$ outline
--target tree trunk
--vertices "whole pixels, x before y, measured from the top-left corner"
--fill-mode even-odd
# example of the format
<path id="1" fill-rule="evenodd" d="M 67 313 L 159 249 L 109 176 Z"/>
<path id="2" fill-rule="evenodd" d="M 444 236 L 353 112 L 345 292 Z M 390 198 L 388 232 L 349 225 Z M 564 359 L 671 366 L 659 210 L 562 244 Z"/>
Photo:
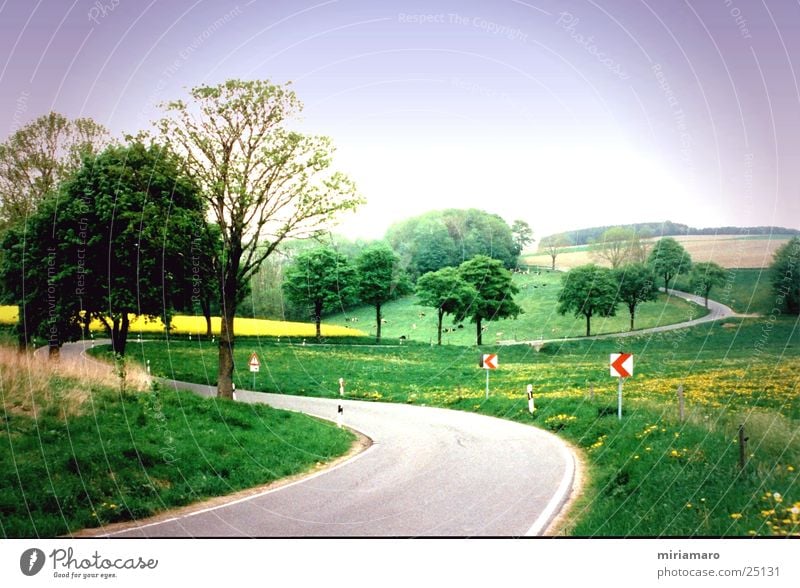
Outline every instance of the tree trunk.
<path id="1" fill-rule="evenodd" d="M 634 328 L 635 312 L 635 305 L 629 305 L 630 319 L 630 331 L 633 331 L 635 327 Z"/>
<path id="2" fill-rule="evenodd" d="M 668 288 L 669 279 L 670 279 L 667 274 L 664 275 L 665 281 L 665 294 L 669 295 Z"/>
<path id="3" fill-rule="evenodd" d="M 23 353 L 27 351 L 30 345 L 30 337 L 27 328 L 27 323 L 25 315 L 25 305 L 19 305 L 18 310 L 18 318 L 19 316 L 17 327 L 19 353 Z"/>
<path id="4" fill-rule="evenodd" d="M 236 312 L 236 271 L 230 271 L 222 284 L 221 309 L 221 329 L 219 341 L 219 360 L 217 397 L 233 399 L 233 383 L 234 361 L 233 356 L 235 339 L 234 328 L 234 320 Z"/>
<path id="5" fill-rule="evenodd" d="M 321 299 L 314 302 L 314 316 L 316 328 L 316 337 L 319 342 L 322 338 L 321 333 L 321 323 L 322 303 Z"/>
<path id="6" fill-rule="evenodd" d="M 112 331 L 112 348 L 115 353 L 124 357 L 127 340 L 129 325 L 129 317 L 127 312 L 123 312 L 120 317 L 113 318 Z"/>
<path id="7" fill-rule="evenodd" d="M 381 328 L 382 324 L 381 323 L 382 319 L 381 308 L 381 304 L 379 303 L 375 305 L 376 311 L 376 342 L 380 344 L 381 336 Z"/>
<path id="8" fill-rule="evenodd" d="M 556 255 L 551 255 L 552 262 L 551 265 L 551 270 L 555 271 L 555 265 Z"/>
<path id="9" fill-rule="evenodd" d="M 477 343 L 478 347 L 482 345 L 482 320 L 479 316 L 476 321 Z"/>
<path id="10" fill-rule="evenodd" d="M 444 312 L 441 308 L 439 309 L 438 310 L 438 345 L 441 346 L 442 342 L 442 325 Z"/>
<path id="11" fill-rule="evenodd" d="M 210 298 L 206 296 L 201 296 L 201 306 L 203 314 L 205 318 L 206 324 L 206 338 L 210 339 L 212 335 L 211 307 Z"/>
<path id="12" fill-rule="evenodd" d="M 589 314 L 585 314 L 586 318 L 586 336 L 589 337 L 590 335 L 590 323 L 591 313 L 587 313 Z"/>
<path id="13" fill-rule="evenodd" d="M 54 361 L 58 361 L 60 357 L 60 348 L 58 344 L 54 342 L 50 342 L 48 350 L 48 355 L 49 359 Z"/>

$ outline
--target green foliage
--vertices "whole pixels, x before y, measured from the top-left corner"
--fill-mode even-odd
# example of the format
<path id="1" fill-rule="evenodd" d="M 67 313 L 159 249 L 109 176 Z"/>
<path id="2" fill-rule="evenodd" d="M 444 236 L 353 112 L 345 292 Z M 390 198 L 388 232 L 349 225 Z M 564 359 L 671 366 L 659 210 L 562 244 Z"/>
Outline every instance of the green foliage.
<path id="1" fill-rule="evenodd" d="M 593 264 L 587 264 L 573 269 L 563 276 L 557 311 L 561 314 L 573 313 L 576 317 L 583 315 L 586 320 L 586 337 L 591 335 L 591 318 L 596 315 L 603 316 L 612 316 L 616 314 L 617 296 L 617 285 L 613 271 Z"/>
<path id="2" fill-rule="evenodd" d="M 511 272 L 505 269 L 500 261 L 482 255 L 478 255 L 460 265 L 458 269 L 461 278 L 475 289 L 476 295 L 467 308 L 466 314 L 476 326 L 476 345 L 482 345 L 483 321 L 492 321 L 509 317 L 514 318 L 523 311 L 512 297 L 520 291 L 514 283 Z"/>
<path id="3" fill-rule="evenodd" d="M 516 266 L 520 249 L 508 224 L 499 216 L 475 209 L 449 209 L 431 212 L 392 225 L 387 233 L 387 240 L 400 256 L 403 265 L 414 278 L 430 271 L 435 271 L 444 267 L 454 267 L 476 255 L 485 255 L 501 261 L 506 268 L 512 268 Z M 524 232 L 522 226 L 518 224 L 518 229 Z"/>
<path id="4" fill-rule="evenodd" d="M 511 229 L 516 250 L 518 255 L 529 245 L 534 242 L 533 231 L 527 222 L 518 219 L 512 222 Z"/>
<path id="5" fill-rule="evenodd" d="M 286 240 L 316 235 L 342 211 L 355 209 L 362 201 L 357 195 L 353 182 L 346 175 L 331 170 L 333 147 L 330 138 L 303 134 L 289 129 L 287 123 L 301 111 L 301 104 L 292 90 L 265 80 L 234 80 L 212 86 L 201 85 L 190 90 L 191 105 L 179 100 L 164 105 L 168 115 L 157 123 L 163 139 L 187 155 L 186 169 L 199 184 L 213 220 L 221 229 L 222 244 L 219 290 L 222 324 L 219 341 L 221 374 L 218 394 L 231 398 L 233 365 L 231 351 L 234 340 L 234 320 L 238 306 L 246 296 L 250 280 L 262 263 Z"/>
<path id="6" fill-rule="evenodd" d="M 426 273 L 418 279 L 416 290 L 420 305 L 431 307 L 437 309 L 437 341 L 440 346 L 442 342 L 442 321 L 445 314 L 453 315 L 455 322 L 461 322 L 471 303 L 476 299 L 478 294 L 474 287 L 465 281 L 456 269 L 447 267 L 434 272 Z"/>
<path id="7" fill-rule="evenodd" d="M 88 118 L 70 120 L 58 113 L 52 112 L 38 118 L 16 131 L 0 145 L 0 227 L 14 225 L 22 222 L 32 214 L 40 202 L 81 166 L 81 156 L 95 154 L 110 142 L 105 128 Z"/>
<path id="8" fill-rule="evenodd" d="M 634 330 L 636 309 L 641 303 L 656 300 L 658 296 L 658 291 L 655 285 L 655 277 L 651 269 L 643 263 L 631 263 L 615 270 L 615 277 L 618 287 L 618 299 L 626 305 L 630 314 L 630 330 Z"/>
<path id="9" fill-rule="evenodd" d="M 354 438 L 350 432 L 301 414 L 276 410 L 262 405 L 248 405 L 199 397 L 191 393 L 158 388 L 152 392 L 120 395 L 115 389 L 93 387 L 91 409 L 65 420 L 60 413 L 40 414 L 36 418 L 8 411 L 0 415 L 4 449 L 0 454 L 0 537 L 54 537 L 111 523 L 145 518 L 173 508 L 265 484 L 283 477 L 301 473 L 347 452 Z"/>
<path id="10" fill-rule="evenodd" d="M 358 293 L 358 283 L 355 269 L 346 257 L 329 247 L 321 247 L 301 252 L 286 272 L 283 284 L 283 289 L 289 299 L 296 304 L 305 306 L 311 310 L 311 315 L 316 325 L 317 339 L 321 339 L 321 321 L 323 313 L 346 308 L 350 306 L 356 301 Z"/>
<path id="11" fill-rule="evenodd" d="M 794 237 L 776 251 L 770 268 L 772 285 L 776 298 L 776 306 L 786 313 L 796 315 L 800 314 L 800 237 Z"/>
<path id="12" fill-rule="evenodd" d="M 570 246 L 572 243 L 569 237 L 563 234 L 559 234 L 542 239 L 539 245 L 539 249 L 545 251 L 551 258 L 551 270 L 555 270 L 555 264 L 557 257 L 565 248 Z"/>
<path id="13" fill-rule="evenodd" d="M 87 156 L 82 167 L 60 189 L 58 195 L 44 200 L 26 224 L 10 230 L 4 240 L 5 254 L 0 277 L 12 299 L 23 308 L 24 325 L 30 332 L 47 337 L 53 348 L 76 337 L 90 318 L 95 317 L 103 321 L 111 334 L 116 351 L 124 355 L 130 313 L 160 317 L 168 324 L 171 311 L 183 301 L 191 284 L 190 263 L 186 253 L 192 251 L 192 237 L 204 227 L 202 204 L 195 184 L 180 171 L 180 162 L 162 147 L 133 143 L 127 146 L 112 146 L 97 156 Z"/>
<path id="14" fill-rule="evenodd" d="M 383 304 L 409 292 L 411 285 L 405 272 L 401 269 L 398 257 L 389 245 L 380 241 L 364 249 L 356 260 L 358 276 L 358 296 L 362 302 L 375 307 L 376 327 L 376 341 L 380 341 L 383 318 L 381 310 Z"/>
<path id="15" fill-rule="evenodd" d="M 709 293 L 714 286 L 720 286 L 724 284 L 728 274 L 726 270 L 719 265 L 713 262 L 696 262 L 692 267 L 690 274 L 690 283 L 693 290 L 698 294 L 704 297 L 706 308 L 708 305 Z"/>
<path id="16" fill-rule="evenodd" d="M 665 290 L 669 290 L 669 282 L 676 276 L 690 271 L 691 267 L 691 258 L 687 251 L 674 239 L 670 237 L 665 237 L 656 242 L 648 258 L 648 263 L 653 269 L 655 273 L 664 279 L 664 286 Z"/>

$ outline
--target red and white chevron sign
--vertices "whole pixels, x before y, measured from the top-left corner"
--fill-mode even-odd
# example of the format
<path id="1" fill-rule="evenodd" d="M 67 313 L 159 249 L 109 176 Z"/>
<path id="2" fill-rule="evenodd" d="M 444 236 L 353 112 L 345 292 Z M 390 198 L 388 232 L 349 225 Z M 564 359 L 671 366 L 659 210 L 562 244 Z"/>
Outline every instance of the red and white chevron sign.
<path id="1" fill-rule="evenodd" d="M 482 357 L 482 367 L 485 369 L 497 369 L 498 362 L 498 358 L 497 354 L 484 354 Z"/>
<path id="2" fill-rule="evenodd" d="M 613 377 L 620 377 L 625 378 L 633 376 L 633 355 L 629 353 L 614 353 L 610 355 L 610 375 Z"/>

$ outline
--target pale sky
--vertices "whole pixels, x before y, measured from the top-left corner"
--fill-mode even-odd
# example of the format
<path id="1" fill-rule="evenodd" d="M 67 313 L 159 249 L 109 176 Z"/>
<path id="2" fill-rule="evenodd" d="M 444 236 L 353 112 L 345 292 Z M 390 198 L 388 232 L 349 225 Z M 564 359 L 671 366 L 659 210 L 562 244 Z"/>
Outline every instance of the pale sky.
<path id="1" fill-rule="evenodd" d="M 8 0 L 0 4 L 0 139 L 51 108 L 72 117 L 91 116 L 118 135 L 146 128 L 158 115 L 157 102 L 185 96 L 185 88 L 235 77 L 290 81 L 305 106 L 302 129 L 331 136 L 337 148 L 336 166 L 351 175 L 368 203 L 337 229 L 350 237 L 380 238 L 391 223 L 429 210 L 450 207 L 475 207 L 530 223 L 537 238 L 553 232 L 590 226 L 671 220 L 699 227 L 729 225 L 776 225 L 800 228 L 800 91 L 794 66 L 800 51 L 800 4 L 793 2 L 594 0 L 413 1 L 226 1 Z"/>

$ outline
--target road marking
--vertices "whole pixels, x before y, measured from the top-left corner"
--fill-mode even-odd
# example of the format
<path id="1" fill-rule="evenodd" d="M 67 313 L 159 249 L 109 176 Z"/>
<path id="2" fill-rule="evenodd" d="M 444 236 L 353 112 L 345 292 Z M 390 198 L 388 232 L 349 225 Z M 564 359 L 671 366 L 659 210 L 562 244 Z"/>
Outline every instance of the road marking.
<path id="1" fill-rule="evenodd" d="M 555 493 L 543 511 L 534 523 L 526 533 L 525 536 L 539 536 L 547 527 L 553 518 L 560 510 L 564 504 L 572 487 L 575 471 L 575 466 L 574 457 L 565 444 L 559 439 L 560 448 L 565 461 L 565 471 L 561 481 Z"/>

